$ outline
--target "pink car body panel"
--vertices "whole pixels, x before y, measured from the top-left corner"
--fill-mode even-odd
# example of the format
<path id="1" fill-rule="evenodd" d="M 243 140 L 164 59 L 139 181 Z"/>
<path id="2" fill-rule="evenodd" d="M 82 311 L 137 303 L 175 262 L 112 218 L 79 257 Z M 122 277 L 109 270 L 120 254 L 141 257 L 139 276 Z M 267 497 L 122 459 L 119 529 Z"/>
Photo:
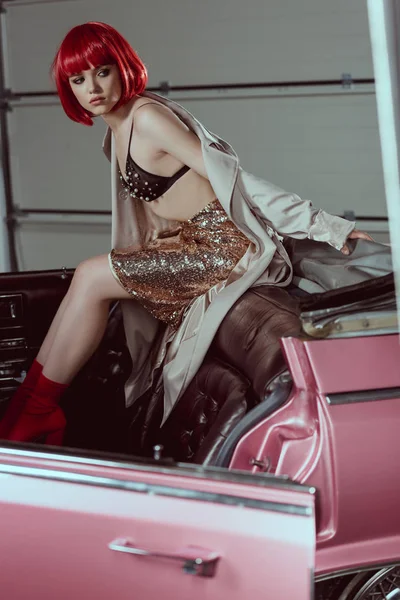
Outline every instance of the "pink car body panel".
<path id="1" fill-rule="evenodd" d="M 308 341 L 304 342 L 304 348 L 307 355 L 316 389 L 322 393 L 332 393 L 380 389 L 400 386 L 400 344 L 398 334 L 376 336 Z"/>
<path id="2" fill-rule="evenodd" d="M 281 340 L 293 381 L 292 393 L 285 405 L 258 424 L 243 437 L 236 448 L 230 464 L 231 468 L 258 471 L 258 467 L 249 467 L 252 457 L 270 462 L 269 472 L 288 475 L 296 481 L 315 486 L 318 490 L 316 514 L 317 523 L 316 575 L 371 565 L 400 561 L 400 479 L 397 475 L 400 461 L 400 348 L 398 335 L 378 336 L 308 341 L 292 338 Z"/>
<path id="3" fill-rule="evenodd" d="M 208 478 L 207 472 L 197 467 L 176 469 L 116 464 L 54 455 L 20 451 L 5 447 L 0 449 L 0 554 L 2 561 L 0 588 L 4 597 L 20 600 L 30 597 L 49 599 L 94 598 L 100 600 L 137 598 L 174 600 L 178 598 L 243 600 L 243 598 L 264 599 L 266 593 L 274 597 L 296 597 L 304 600 L 311 595 L 315 548 L 314 496 L 311 490 L 272 477 L 269 482 L 255 476 L 243 483 L 243 475 L 220 473 L 215 469 Z M 191 559 L 198 557 L 206 559 L 211 556 L 217 559 L 213 577 L 200 577 L 184 571 L 182 558 Z M 133 547 L 158 554 L 154 557 L 133 555 L 124 551 Z M 282 577 L 287 564 L 291 564 L 290 577 Z"/>

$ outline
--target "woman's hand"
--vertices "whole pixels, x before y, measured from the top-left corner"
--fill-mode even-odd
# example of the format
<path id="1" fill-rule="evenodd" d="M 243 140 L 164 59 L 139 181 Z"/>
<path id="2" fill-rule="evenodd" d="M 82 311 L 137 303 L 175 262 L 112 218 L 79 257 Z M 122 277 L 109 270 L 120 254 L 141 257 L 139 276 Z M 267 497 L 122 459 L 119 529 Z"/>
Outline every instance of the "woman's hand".
<path id="1" fill-rule="evenodd" d="M 372 237 L 368 234 L 365 232 L 355 229 L 349 234 L 347 239 L 364 239 L 370 241 L 374 241 Z M 341 252 L 344 254 L 348 255 L 350 252 L 350 250 L 347 244 L 346 244 L 342 247 Z"/>

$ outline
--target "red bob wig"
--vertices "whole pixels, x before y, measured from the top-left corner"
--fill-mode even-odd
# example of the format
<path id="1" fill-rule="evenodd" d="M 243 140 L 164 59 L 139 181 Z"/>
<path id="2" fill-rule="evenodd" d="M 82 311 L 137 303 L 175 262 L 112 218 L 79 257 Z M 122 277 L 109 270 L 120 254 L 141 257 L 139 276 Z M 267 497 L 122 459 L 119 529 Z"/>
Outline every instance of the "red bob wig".
<path id="1" fill-rule="evenodd" d="M 91 114 L 80 105 L 72 92 L 69 81 L 69 77 L 89 68 L 109 64 L 116 64 L 120 73 L 122 90 L 121 98 L 112 110 L 116 110 L 145 89 L 148 79 L 147 69 L 139 57 L 122 35 L 109 25 L 99 22 L 89 22 L 78 26 L 70 30 L 62 42 L 52 64 L 52 73 L 64 111 L 72 120 L 89 126 L 93 125 Z"/>

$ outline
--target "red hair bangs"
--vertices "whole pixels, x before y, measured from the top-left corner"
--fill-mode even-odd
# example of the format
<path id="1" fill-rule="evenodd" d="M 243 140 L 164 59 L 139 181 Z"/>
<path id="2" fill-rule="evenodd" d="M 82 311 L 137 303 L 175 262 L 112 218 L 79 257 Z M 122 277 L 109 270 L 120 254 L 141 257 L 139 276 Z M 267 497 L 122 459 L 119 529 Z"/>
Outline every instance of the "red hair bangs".
<path id="1" fill-rule="evenodd" d="M 68 117 L 75 121 L 89 126 L 93 124 L 90 113 L 81 106 L 73 94 L 68 78 L 90 68 L 108 64 L 117 64 L 121 80 L 122 91 L 120 100 L 112 110 L 116 110 L 137 95 L 144 91 L 148 80 L 147 69 L 137 54 L 126 40 L 113 28 L 105 23 L 95 22 L 89 22 L 75 27 L 66 35 L 58 50 L 52 65 L 52 72 L 57 88 L 61 103 Z"/>

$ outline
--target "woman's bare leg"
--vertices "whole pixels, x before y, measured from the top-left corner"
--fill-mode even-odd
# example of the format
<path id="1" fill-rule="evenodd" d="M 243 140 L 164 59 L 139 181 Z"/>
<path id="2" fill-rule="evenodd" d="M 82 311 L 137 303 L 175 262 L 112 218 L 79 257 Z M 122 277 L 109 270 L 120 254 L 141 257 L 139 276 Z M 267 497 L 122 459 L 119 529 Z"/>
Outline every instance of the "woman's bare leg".
<path id="1" fill-rule="evenodd" d="M 57 310 L 50 327 L 42 344 L 36 359 L 43 366 L 48 357 L 50 349 L 52 345 L 56 335 L 67 305 L 69 301 L 70 290 L 68 290 Z"/>
<path id="2" fill-rule="evenodd" d="M 76 270 L 68 292 L 68 299 L 50 347 L 44 348 L 43 355 L 47 352 L 43 366 L 43 373 L 48 379 L 60 383 L 68 384 L 92 355 L 98 346 L 104 334 L 108 318 L 110 301 L 115 300 L 132 298 L 115 279 L 110 269 L 107 254 L 83 261 Z"/>

